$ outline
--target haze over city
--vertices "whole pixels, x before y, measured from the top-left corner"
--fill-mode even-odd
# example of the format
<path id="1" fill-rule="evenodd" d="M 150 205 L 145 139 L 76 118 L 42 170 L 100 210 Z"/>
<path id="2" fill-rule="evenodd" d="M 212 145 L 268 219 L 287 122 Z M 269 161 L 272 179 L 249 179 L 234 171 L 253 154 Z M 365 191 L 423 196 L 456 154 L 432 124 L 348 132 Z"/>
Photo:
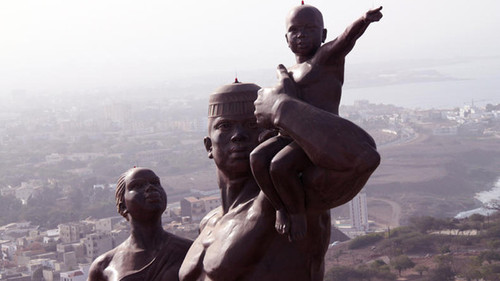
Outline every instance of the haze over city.
<path id="1" fill-rule="evenodd" d="M 243 81 L 257 83 L 262 86 L 272 86 L 275 78 L 274 68 L 279 64 L 292 65 L 295 59 L 286 44 L 284 18 L 291 7 L 298 5 L 301 1 L 216 1 L 149 1 L 145 3 L 134 1 L 40 1 L 24 0 L 20 1 L 1 1 L 0 6 L 0 35 L 2 42 L 0 49 L 0 98 L 4 98 L 14 90 L 47 91 L 54 93 L 81 91 L 104 87 L 111 88 L 150 87 L 175 83 L 208 83 L 218 85 L 230 82 L 236 74 Z M 421 63 L 417 67 L 424 68 L 439 65 L 439 61 L 495 57 L 494 63 L 480 62 L 467 73 L 468 65 L 463 65 L 448 71 L 447 75 L 470 80 L 478 72 L 499 77 L 500 35 L 497 30 L 500 23 L 496 11 L 500 10 L 500 2 L 493 0 L 473 2 L 463 0 L 429 1 L 370 0 L 350 1 L 336 1 L 318 0 L 305 3 L 317 6 L 323 13 L 329 41 L 333 39 L 368 9 L 381 5 L 384 18 L 370 27 L 347 58 L 347 80 L 351 69 L 377 68 L 397 64 L 401 67 L 414 67 L 413 62 Z"/>

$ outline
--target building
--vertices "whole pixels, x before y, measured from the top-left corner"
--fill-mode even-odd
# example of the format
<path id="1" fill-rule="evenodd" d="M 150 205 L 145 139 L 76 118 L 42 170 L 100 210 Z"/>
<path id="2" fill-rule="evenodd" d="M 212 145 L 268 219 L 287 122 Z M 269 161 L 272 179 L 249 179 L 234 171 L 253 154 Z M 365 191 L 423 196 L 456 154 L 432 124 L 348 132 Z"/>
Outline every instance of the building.
<path id="1" fill-rule="evenodd" d="M 130 233 L 129 229 L 115 229 L 114 231 L 113 229 L 110 233 L 112 237 L 113 244 L 113 248 L 117 247 L 119 245 L 123 242 L 129 237 Z"/>
<path id="2" fill-rule="evenodd" d="M 90 265 L 84 265 L 79 268 L 79 269 L 60 273 L 60 281 L 86 281 L 88 277 L 88 274 Z"/>
<path id="3" fill-rule="evenodd" d="M 66 270 L 71 267 L 76 265 L 76 263 L 80 261 L 85 262 L 87 261 L 86 256 L 86 250 L 85 246 L 83 242 L 77 242 L 79 243 L 65 244 L 57 244 L 56 247 L 57 259 L 62 262 L 62 266 L 59 268 L 56 267 L 56 270 Z"/>
<path id="4" fill-rule="evenodd" d="M 95 224 L 95 228 L 96 232 L 101 232 L 108 233 L 115 229 L 115 225 L 125 220 L 125 218 L 121 216 L 114 216 L 116 217 L 111 217 L 97 220 Z"/>
<path id="5" fill-rule="evenodd" d="M 6 240 L 4 241 L 0 241 L 1 249 L 1 253 L 2 255 L 0 259 L 5 260 L 12 260 L 16 251 L 17 251 L 17 246 L 15 242 L 11 242 L 10 240 Z"/>
<path id="6" fill-rule="evenodd" d="M 93 260 L 99 256 L 112 249 L 113 247 L 113 241 L 112 236 L 109 232 L 107 233 L 94 233 L 86 235 L 83 241 L 85 246 L 86 252 L 86 256 L 91 260 Z"/>
<path id="7" fill-rule="evenodd" d="M 368 218 L 368 214 L 366 197 L 366 193 L 360 193 L 354 197 L 349 203 L 349 208 L 351 224 L 352 228 L 359 231 L 367 231 L 369 227 Z"/>
<path id="8" fill-rule="evenodd" d="M 181 209 L 181 216 L 185 217 L 188 216 L 194 221 L 200 220 L 210 211 L 216 208 L 221 205 L 221 201 L 220 197 L 216 196 L 209 196 L 200 198 L 192 197 L 186 197 L 180 201 Z"/>
<path id="9" fill-rule="evenodd" d="M 92 232 L 92 228 L 89 224 L 70 222 L 71 223 L 61 224 L 58 226 L 59 230 L 60 236 L 59 236 L 62 243 L 68 243 L 77 242 L 87 234 Z"/>
<path id="10" fill-rule="evenodd" d="M 60 236 L 59 229 L 50 229 L 52 230 L 47 230 L 45 235 L 43 237 L 43 242 L 44 244 L 48 244 L 53 242 L 57 242 Z"/>

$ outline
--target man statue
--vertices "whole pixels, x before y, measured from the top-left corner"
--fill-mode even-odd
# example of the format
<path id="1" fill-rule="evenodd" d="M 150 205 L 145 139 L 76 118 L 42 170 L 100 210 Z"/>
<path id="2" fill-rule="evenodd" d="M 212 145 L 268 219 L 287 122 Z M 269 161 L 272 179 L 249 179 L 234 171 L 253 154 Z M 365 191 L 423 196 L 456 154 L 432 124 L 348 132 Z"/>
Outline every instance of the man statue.
<path id="1" fill-rule="evenodd" d="M 127 240 L 115 248 L 100 256 L 93 262 L 90 268 L 88 281 L 141 281 L 145 280 L 152 281 L 173 281 L 178 280 L 178 272 L 185 255 L 192 242 L 169 233 L 164 230 L 161 223 L 161 215 L 165 210 L 167 202 L 167 197 L 158 177 L 153 171 L 143 168 L 133 168 L 121 175 L 117 182 L 116 195 L 116 202 L 119 213 L 129 221 L 131 228 L 131 233 Z"/>
<path id="2" fill-rule="evenodd" d="M 286 69 L 282 65 L 278 69 L 279 83 L 276 87 L 262 90 L 255 84 L 239 83 L 223 86 L 210 96 L 209 107 L 208 135 L 204 140 L 208 156 L 215 161 L 218 183 L 221 192 L 222 206 L 210 212 L 200 223 L 200 234 L 189 250 L 180 269 L 180 280 L 257 280 L 261 281 L 290 280 L 312 281 L 323 280 L 324 270 L 324 256 L 328 246 L 331 226 L 329 209 L 348 202 L 360 191 L 380 161 L 373 139 L 359 127 L 335 114 L 319 109 L 297 98 L 297 86 Z M 257 123 L 257 119 L 266 127 L 276 127 L 295 140 L 314 164 L 302 172 L 306 204 L 307 231 L 302 239 L 290 242 L 287 237 L 275 231 L 275 210 L 254 179 L 249 162 L 249 154 L 259 143 L 258 139 L 263 130 Z"/>

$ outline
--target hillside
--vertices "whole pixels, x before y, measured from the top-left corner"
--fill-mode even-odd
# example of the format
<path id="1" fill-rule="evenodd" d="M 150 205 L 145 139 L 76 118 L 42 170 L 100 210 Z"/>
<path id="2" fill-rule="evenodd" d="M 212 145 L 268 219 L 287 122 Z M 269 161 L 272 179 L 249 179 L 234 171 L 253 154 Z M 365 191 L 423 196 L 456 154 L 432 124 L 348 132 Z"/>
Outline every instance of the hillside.
<path id="1" fill-rule="evenodd" d="M 325 259 L 327 272 L 324 281 L 393 280 L 435 281 L 448 280 L 495 280 L 500 280 L 500 213 L 489 217 L 475 215 L 467 219 L 460 220 L 452 219 L 438 219 L 431 217 L 411 217 L 409 226 L 392 229 L 388 232 L 382 233 L 372 233 L 331 247 L 328 251 Z"/>
<path id="2" fill-rule="evenodd" d="M 479 201 L 472 199 L 477 192 L 491 189 L 500 175 L 500 149 L 498 138 L 455 136 L 434 136 L 426 130 L 422 130 L 416 139 L 409 142 L 378 148 L 382 158 L 381 165 L 375 172 L 364 189 L 371 200 L 368 205 L 372 219 L 382 224 L 396 226 L 393 216 L 400 208 L 399 223 L 404 224 L 410 216 L 421 215 L 427 215 L 439 217 L 453 217 L 459 212 L 479 207 Z"/>

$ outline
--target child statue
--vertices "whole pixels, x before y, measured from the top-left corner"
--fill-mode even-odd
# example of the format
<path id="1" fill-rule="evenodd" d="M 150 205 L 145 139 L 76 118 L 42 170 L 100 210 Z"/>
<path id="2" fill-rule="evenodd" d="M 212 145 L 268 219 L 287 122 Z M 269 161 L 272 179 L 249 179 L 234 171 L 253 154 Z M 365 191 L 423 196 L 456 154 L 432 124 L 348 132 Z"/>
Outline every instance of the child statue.
<path id="1" fill-rule="evenodd" d="M 305 102 L 323 110 L 338 115 L 342 87 L 344 79 L 345 56 L 352 50 L 356 41 L 364 32 L 370 23 L 378 21 L 382 18 L 381 7 L 370 10 L 352 24 L 337 38 L 322 45 L 326 38 L 327 32 L 324 28 L 322 13 L 316 8 L 309 5 L 302 5 L 294 8 L 290 11 L 286 19 L 286 33 L 285 37 L 289 47 L 295 55 L 297 64 L 289 68 L 290 75 L 297 84 L 299 88 L 298 98 Z M 276 136 L 268 139 L 255 148 L 250 157 L 252 172 L 259 186 L 276 210 L 276 218 L 275 229 L 282 234 L 288 234 L 290 241 L 300 240 L 306 236 L 307 228 L 305 194 L 300 175 L 308 167 L 313 165 L 304 151 L 292 138 L 281 132 Z M 301 118 L 301 113 L 297 112 L 297 118 Z"/>

